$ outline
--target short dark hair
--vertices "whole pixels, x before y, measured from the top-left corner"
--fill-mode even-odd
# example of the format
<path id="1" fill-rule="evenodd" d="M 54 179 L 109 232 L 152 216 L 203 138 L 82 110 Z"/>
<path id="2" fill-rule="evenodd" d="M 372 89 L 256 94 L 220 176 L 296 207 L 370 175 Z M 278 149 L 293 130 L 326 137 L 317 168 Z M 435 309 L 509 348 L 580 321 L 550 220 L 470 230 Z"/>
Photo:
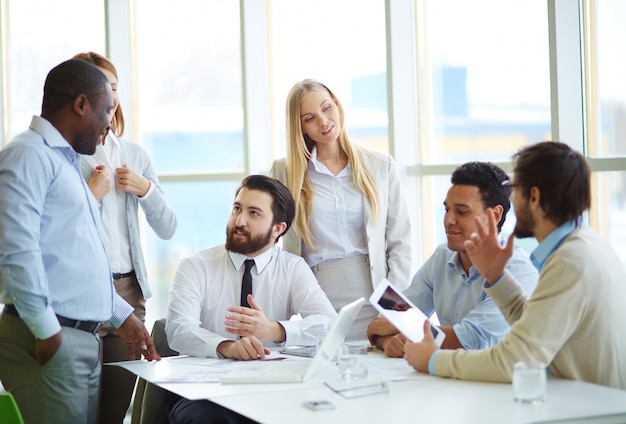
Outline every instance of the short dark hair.
<path id="1" fill-rule="evenodd" d="M 503 208 L 502 218 L 498 224 L 498 232 L 501 231 L 503 225 L 510 207 L 510 187 L 501 184 L 509 179 L 508 175 L 499 167 L 489 162 L 468 162 L 456 168 L 451 177 L 451 181 L 453 185 L 466 185 L 478 187 L 481 197 L 482 202 L 485 208 L 492 208 L 500 204 Z"/>
<path id="2" fill-rule="evenodd" d="M 589 209 L 591 202 L 590 180 L 591 174 L 588 164 L 584 156 L 564 143 L 553 141 L 545 141 L 523 148 L 513 156 L 514 164 L 513 170 L 516 188 L 524 197 L 529 198 L 531 187 L 538 187 L 540 194 L 540 205 L 544 212 L 546 217 L 556 225 L 560 225 L 567 221 L 576 221 L 585 210 Z"/>
<path id="3" fill-rule="evenodd" d="M 79 94 L 84 94 L 90 103 L 94 103 L 106 92 L 106 88 L 109 83 L 104 74 L 93 65 L 83 60 L 70 59 L 54 67 L 48 74 L 45 81 L 42 105 L 42 116 L 49 116 L 58 112 L 68 103 L 73 101 Z"/>
<path id="4" fill-rule="evenodd" d="M 273 217 L 272 226 L 282 222 L 286 222 L 286 229 L 276 238 L 275 242 L 288 231 L 291 226 L 295 213 L 295 203 L 292 194 L 286 186 L 278 180 L 265 175 L 250 175 L 244 179 L 236 191 L 237 194 L 244 187 L 250 190 L 257 190 L 268 193 L 272 196 L 272 209 Z"/>

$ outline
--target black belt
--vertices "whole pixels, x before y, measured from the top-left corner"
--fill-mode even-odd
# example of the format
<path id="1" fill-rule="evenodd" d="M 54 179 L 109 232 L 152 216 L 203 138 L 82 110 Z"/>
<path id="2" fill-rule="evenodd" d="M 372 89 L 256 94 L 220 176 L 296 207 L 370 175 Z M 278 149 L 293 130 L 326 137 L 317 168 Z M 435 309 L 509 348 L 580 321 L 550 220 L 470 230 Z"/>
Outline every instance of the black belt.
<path id="1" fill-rule="evenodd" d="M 123 278 L 127 278 L 135 275 L 135 271 L 133 270 L 127 273 L 113 273 L 112 275 L 114 280 L 118 280 Z"/>
<path id="2" fill-rule="evenodd" d="M 57 318 L 60 325 L 88 332 L 93 334 L 97 334 L 102 324 L 101 322 L 91 321 L 83 321 L 70 319 L 62 316 L 56 315 Z M 19 313 L 13 304 L 6 304 L 2 312 L 17 316 L 19 317 Z"/>

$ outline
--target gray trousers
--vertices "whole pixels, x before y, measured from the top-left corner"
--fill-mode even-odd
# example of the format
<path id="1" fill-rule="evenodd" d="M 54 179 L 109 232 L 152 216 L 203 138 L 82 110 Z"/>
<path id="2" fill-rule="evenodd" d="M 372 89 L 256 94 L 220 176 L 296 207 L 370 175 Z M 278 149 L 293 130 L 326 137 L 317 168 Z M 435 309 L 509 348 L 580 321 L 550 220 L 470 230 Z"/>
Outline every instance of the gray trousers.
<path id="1" fill-rule="evenodd" d="M 4 313 L 0 317 L 0 380 L 7 391 L 13 394 L 26 424 L 48 423 L 53 424 L 91 424 L 96 422 L 96 416 L 98 400 L 98 389 L 101 367 L 99 359 L 99 337 L 84 331 L 66 327 L 62 327 L 63 340 L 59 349 L 47 364 L 41 366 L 34 357 L 35 337 L 19 317 Z"/>

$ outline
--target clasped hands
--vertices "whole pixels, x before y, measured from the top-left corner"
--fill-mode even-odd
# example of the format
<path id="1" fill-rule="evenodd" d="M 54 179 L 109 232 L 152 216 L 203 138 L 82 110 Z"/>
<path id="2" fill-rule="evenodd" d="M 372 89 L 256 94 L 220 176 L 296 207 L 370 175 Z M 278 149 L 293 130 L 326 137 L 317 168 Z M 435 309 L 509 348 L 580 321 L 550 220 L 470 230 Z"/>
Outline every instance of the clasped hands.
<path id="1" fill-rule="evenodd" d="M 385 318 L 381 316 L 378 316 L 368 325 L 367 332 L 368 339 L 372 345 L 384 351 L 387 356 L 396 358 L 404 356 L 404 346 L 407 340 L 405 336 L 401 333 Z"/>
<path id="2" fill-rule="evenodd" d="M 284 329 L 278 322 L 269 320 L 250 294 L 248 294 L 248 302 L 250 307 L 237 306 L 229 307 L 228 313 L 225 317 L 226 332 L 242 337 L 236 341 L 224 341 L 218 345 L 218 352 L 226 358 L 241 360 L 255 360 L 259 359 L 263 360 L 271 351 L 262 345 L 264 341 L 272 341 L 278 343 L 284 342 L 286 337 Z"/>

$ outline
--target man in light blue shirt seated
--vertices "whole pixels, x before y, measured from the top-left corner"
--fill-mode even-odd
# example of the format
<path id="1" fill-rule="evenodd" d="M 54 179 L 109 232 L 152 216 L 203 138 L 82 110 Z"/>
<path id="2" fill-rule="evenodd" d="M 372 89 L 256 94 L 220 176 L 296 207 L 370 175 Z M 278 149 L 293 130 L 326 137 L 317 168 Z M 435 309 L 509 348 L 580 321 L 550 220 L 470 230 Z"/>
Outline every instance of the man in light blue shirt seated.
<path id="1" fill-rule="evenodd" d="M 476 229 L 475 216 L 487 222 L 486 208 L 493 208 L 500 232 L 510 206 L 510 187 L 502 184 L 509 179 L 503 170 L 491 163 L 469 162 L 457 168 L 451 176 L 452 184 L 444 201 L 445 212 L 444 221 L 447 243 L 438 246 L 433 254 L 416 273 L 409 288 L 404 291 L 405 295 L 429 317 L 436 313 L 446 337 L 441 347 L 445 349 L 482 349 L 495 345 L 510 329 L 499 309 L 483 290 L 485 280 L 473 266 L 464 248 L 464 242 Z M 377 317 L 368 326 L 368 337 L 372 344 L 385 351 L 386 355 L 393 357 L 403 357 L 406 338 L 383 317 Z M 516 245 L 513 256 L 506 266 L 530 295 L 538 282 L 538 272 L 531 262 L 528 253 Z"/>

